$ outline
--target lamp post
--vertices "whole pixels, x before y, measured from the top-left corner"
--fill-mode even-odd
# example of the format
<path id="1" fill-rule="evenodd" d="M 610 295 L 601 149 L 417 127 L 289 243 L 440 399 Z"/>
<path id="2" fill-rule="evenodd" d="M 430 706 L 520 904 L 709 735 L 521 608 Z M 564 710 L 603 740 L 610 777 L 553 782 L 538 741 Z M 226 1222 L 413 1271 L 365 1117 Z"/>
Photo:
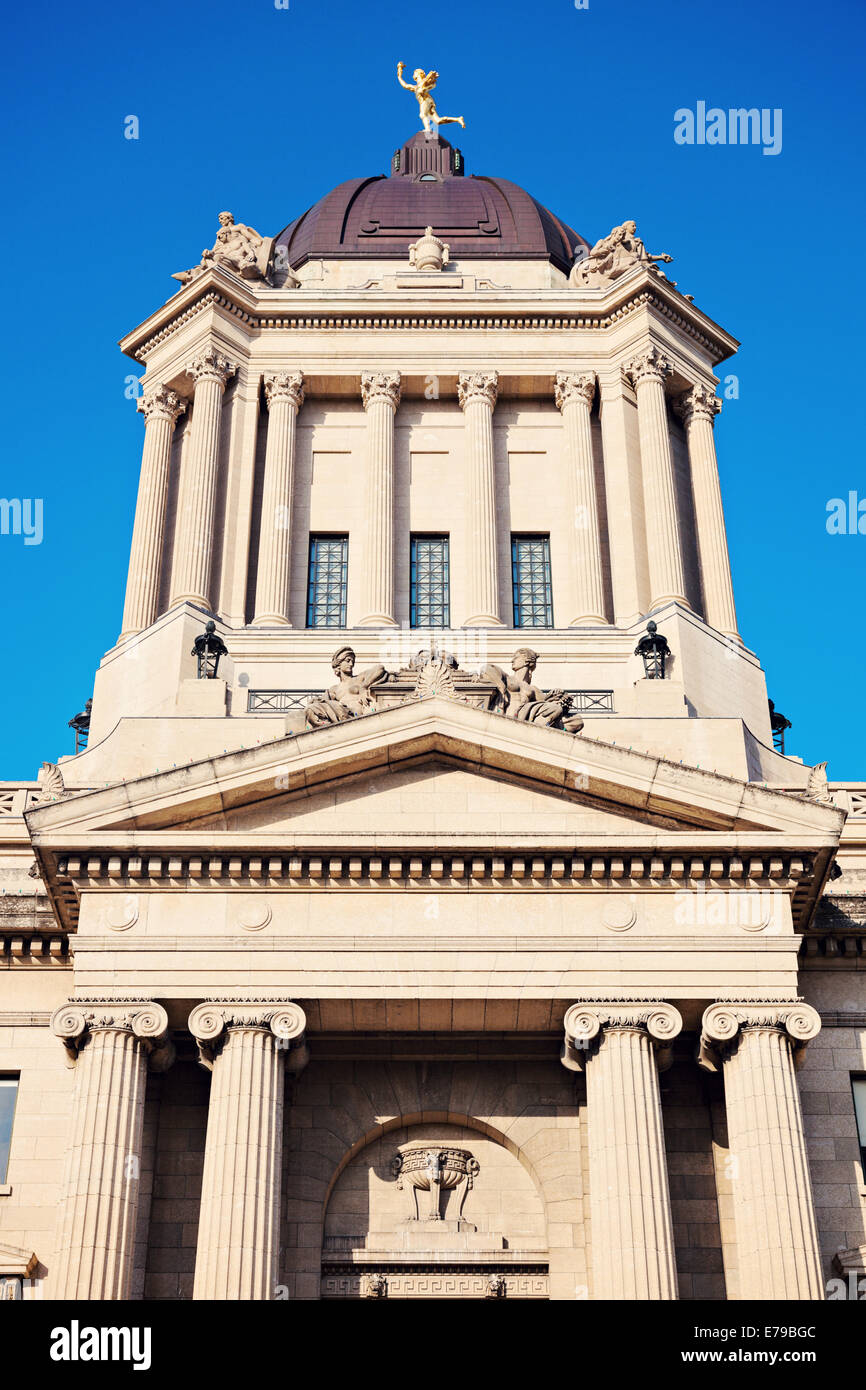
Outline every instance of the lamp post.
<path id="1" fill-rule="evenodd" d="M 215 631 L 215 623 L 212 619 L 207 622 L 204 632 L 195 638 L 192 653 L 197 658 L 197 679 L 216 679 L 220 659 L 223 655 L 228 655 L 228 651 L 222 639 Z"/>

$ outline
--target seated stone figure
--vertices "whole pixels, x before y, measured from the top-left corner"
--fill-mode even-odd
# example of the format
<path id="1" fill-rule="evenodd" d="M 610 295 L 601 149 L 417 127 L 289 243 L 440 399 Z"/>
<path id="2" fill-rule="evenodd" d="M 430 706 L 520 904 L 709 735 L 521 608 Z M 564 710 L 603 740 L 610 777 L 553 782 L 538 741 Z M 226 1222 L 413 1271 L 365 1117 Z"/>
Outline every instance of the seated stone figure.
<path id="1" fill-rule="evenodd" d="M 213 266 L 218 265 L 245 279 L 266 280 L 268 243 L 251 227 L 234 221 L 233 215 L 229 212 L 223 212 L 218 215 L 220 225 L 213 248 L 204 250 L 200 264 L 186 271 L 176 273 L 172 276 L 184 284 L 195 279 Z"/>
<path id="2" fill-rule="evenodd" d="M 628 221 L 614 229 L 605 237 L 596 242 L 587 255 L 573 265 L 569 277 L 569 284 L 579 287 L 594 288 L 607 286 L 637 264 L 655 266 L 657 262 L 669 263 L 673 258 L 665 253 L 655 255 L 648 253 L 642 240 L 636 233 L 635 221 Z"/>
<path id="3" fill-rule="evenodd" d="M 579 716 L 570 713 L 571 698 L 560 690 L 544 691 L 533 683 L 532 679 L 538 660 L 538 654 L 529 648 L 522 648 L 515 653 L 512 662 L 512 675 L 492 664 L 484 668 L 483 678 L 494 684 L 498 691 L 498 711 L 509 718 L 560 728 L 572 733 L 578 733 L 583 727 L 584 722 Z"/>
<path id="4" fill-rule="evenodd" d="M 305 708 L 305 724 L 312 729 L 342 722 L 360 715 L 375 712 L 376 706 L 370 690 L 375 684 L 387 678 L 388 674 L 384 666 L 378 664 L 355 675 L 354 668 L 356 657 L 354 650 L 347 646 L 337 650 L 332 659 L 332 666 L 338 682 L 328 689 L 323 698 L 314 700 Z"/>

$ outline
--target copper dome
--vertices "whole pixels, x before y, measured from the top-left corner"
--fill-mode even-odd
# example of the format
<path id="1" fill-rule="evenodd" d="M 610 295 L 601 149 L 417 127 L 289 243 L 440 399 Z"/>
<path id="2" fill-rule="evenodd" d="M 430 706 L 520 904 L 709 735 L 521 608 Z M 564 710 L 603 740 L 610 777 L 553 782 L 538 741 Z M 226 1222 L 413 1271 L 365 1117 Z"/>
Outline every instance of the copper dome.
<path id="1" fill-rule="evenodd" d="M 576 248 L 589 243 L 519 186 L 507 180 L 481 176 L 465 177 L 462 154 L 441 137 L 418 132 L 393 157 L 391 174 L 345 180 L 279 234 L 276 245 L 285 247 L 289 264 L 296 269 L 312 258 L 406 258 L 409 243 L 421 236 L 428 225 L 450 245 L 452 259 L 504 257 L 514 259 L 547 259 L 566 274 L 570 269 Z"/>

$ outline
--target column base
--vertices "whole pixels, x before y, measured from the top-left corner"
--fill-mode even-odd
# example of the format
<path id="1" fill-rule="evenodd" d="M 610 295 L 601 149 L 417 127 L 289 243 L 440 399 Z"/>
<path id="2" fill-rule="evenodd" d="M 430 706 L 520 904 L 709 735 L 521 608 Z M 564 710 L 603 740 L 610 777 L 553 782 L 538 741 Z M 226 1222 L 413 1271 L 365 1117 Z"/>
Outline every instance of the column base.
<path id="1" fill-rule="evenodd" d="M 503 627 L 506 625 L 498 617 L 488 614 L 480 614 L 467 618 L 461 625 L 461 627 Z"/>
<path id="2" fill-rule="evenodd" d="M 190 593 L 178 595 L 171 595 L 169 602 L 169 609 L 173 609 L 187 603 L 198 606 L 207 612 L 211 612 L 211 606 L 209 598 L 200 594 Z"/>
<path id="3" fill-rule="evenodd" d="M 649 614 L 671 603 L 675 603 L 689 611 L 693 611 L 691 603 L 683 595 L 677 594 L 669 594 L 651 598 L 649 610 Z"/>
<path id="4" fill-rule="evenodd" d="M 250 625 L 252 627 L 275 627 L 292 628 L 292 624 L 285 616 L 277 614 L 264 614 L 255 616 Z"/>
<path id="5" fill-rule="evenodd" d="M 357 627 L 391 627 L 396 628 L 400 626 L 395 619 L 390 615 L 378 614 L 371 614 L 363 617 L 354 625 Z"/>
<path id="6" fill-rule="evenodd" d="M 609 626 L 607 619 L 596 614 L 590 614 L 575 618 L 569 623 L 569 627 L 588 626 Z"/>

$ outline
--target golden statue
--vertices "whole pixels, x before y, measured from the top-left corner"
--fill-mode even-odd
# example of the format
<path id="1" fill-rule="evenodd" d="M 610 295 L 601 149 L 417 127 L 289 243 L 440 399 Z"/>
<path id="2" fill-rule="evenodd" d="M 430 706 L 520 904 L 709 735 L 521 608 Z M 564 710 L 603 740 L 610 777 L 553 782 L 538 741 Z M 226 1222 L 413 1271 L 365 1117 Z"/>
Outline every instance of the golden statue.
<path id="1" fill-rule="evenodd" d="M 437 112 L 435 102 L 431 93 L 437 82 L 439 74 L 434 70 L 427 72 L 419 68 L 413 72 L 414 85 L 404 81 L 403 74 L 405 63 L 399 61 L 397 67 L 398 81 L 402 87 L 414 93 L 418 101 L 420 118 L 425 132 L 431 134 L 431 126 L 454 123 L 465 129 L 465 121 L 463 117 L 454 117 L 440 116 Z"/>

